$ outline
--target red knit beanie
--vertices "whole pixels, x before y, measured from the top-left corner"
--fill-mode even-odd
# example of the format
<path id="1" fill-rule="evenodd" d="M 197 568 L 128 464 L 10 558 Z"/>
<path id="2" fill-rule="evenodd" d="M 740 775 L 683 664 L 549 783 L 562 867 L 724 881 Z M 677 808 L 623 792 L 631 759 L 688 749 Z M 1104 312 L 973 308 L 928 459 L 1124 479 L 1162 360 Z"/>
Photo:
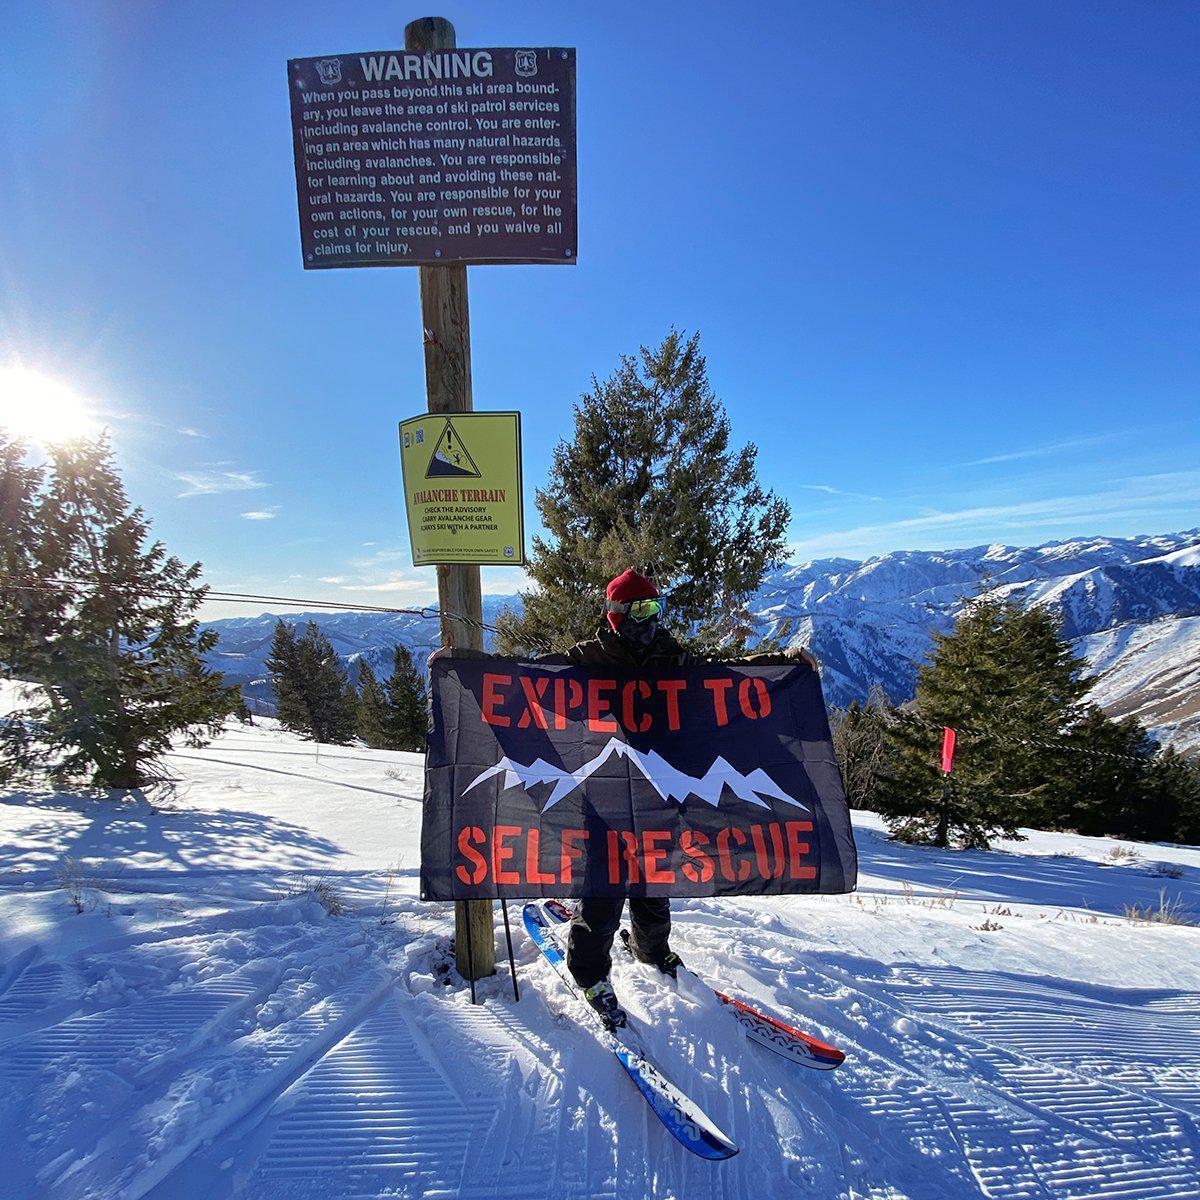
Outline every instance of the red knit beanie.
<path id="1" fill-rule="evenodd" d="M 606 596 L 609 601 L 620 603 L 627 603 L 634 600 L 656 598 L 660 594 L 653 581 L 631 569 L 627 569 L 609 582 L 606 588 Z M 607 612 L 609 624 L 615 631 L 624 617 L 623 613 Z"/>

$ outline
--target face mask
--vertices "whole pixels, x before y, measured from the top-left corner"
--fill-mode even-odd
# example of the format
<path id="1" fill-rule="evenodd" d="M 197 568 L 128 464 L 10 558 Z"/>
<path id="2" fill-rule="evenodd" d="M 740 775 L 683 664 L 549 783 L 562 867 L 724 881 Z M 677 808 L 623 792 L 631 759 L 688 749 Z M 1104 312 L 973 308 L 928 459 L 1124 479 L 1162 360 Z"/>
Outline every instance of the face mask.
<path id="1" fill-rule="evenodd" d="M 655 616 L 642 621 L 636 621 L 627 615 L 618 628 L 618 634 L 622 641 L 635 650 L 644 652 L 651 646 L 659 632 L 659 622 Z"/>

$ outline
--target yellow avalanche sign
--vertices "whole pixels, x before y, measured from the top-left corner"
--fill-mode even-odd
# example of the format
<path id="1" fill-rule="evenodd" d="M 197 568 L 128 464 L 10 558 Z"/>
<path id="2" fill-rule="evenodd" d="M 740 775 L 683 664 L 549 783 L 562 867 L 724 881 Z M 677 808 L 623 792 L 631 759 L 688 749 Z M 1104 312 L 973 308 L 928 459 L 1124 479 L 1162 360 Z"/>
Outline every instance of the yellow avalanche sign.
<path id="1" fill-rule="evenodd" d="M 399 423 L 404 491 L 414 565 L 454 564 L 515 565 L 524 564 L 524 538 L 519 412 L 475 412 L 447 414 L 428 413 Z"/>

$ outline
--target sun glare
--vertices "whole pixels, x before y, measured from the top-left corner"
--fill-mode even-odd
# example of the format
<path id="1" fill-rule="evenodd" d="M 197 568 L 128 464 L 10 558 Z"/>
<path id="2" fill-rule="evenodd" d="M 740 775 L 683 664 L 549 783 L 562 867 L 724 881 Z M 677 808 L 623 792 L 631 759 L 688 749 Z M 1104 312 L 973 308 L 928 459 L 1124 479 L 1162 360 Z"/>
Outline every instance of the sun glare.
<path id="1" fill-rule="evenodd" d="M 83 399 L 68 386 L 35 370 L 21 366 L 0 366 L 0 425 L 12 435 L 27 441 L 51 444 L 94 435 L 99 432 L 99 423 Z"/>

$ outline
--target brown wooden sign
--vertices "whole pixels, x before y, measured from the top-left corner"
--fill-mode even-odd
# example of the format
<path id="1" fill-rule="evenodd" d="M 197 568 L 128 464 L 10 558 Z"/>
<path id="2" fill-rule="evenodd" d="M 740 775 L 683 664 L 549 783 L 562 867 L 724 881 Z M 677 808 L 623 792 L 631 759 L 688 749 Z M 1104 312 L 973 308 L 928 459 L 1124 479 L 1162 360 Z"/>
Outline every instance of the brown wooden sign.
<path id="1" fill-rule="evenodd" d="M 577 250 L 575 91 L 575 50 L 562 48 L 492 49 L 374 52 L 288 60 L 288 68 L 303 261 L 304 268 L 471 263 L 575 263 Z"/>

